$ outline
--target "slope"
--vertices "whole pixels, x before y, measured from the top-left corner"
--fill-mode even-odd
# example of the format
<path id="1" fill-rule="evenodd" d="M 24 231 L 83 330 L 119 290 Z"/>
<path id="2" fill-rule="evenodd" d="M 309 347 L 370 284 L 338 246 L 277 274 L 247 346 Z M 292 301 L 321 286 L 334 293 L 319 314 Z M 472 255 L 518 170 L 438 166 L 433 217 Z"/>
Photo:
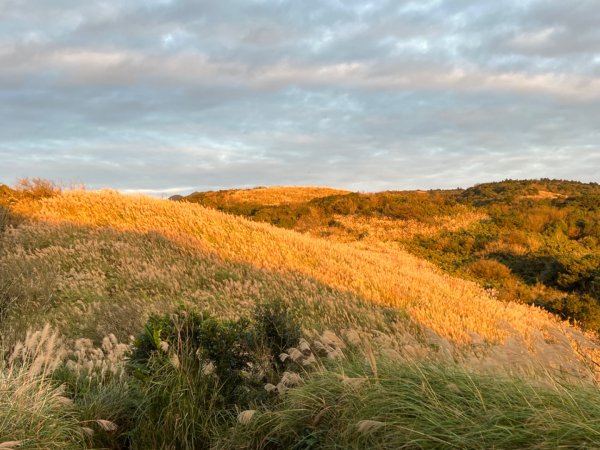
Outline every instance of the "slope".
<path id="1" fill-rule="evenodd" d="M 15 209 L 23 214 L 54 223 L 68 222 L 80 225 L 107 227 L 123 231 L 140 233 L 157 232 L 188 248 L 199 248 L 226 261 L 249 264 L 257 268 L 284 274 L 299 273 L 315 279 L 336 289 L 354 293 L 377 304 L 406 310 L 413 320 L 445 339 L 440 342 L 463 347 L 488 346 L 493 357 L 513 363 L 515 359 L 532 355 L 546 366 L 570 370 L 584 359 L 593 358 L 595 345 L 575 329 L 536 308 L 512 303 L 500 303 L 474 283 L 446 275 L 430 264 L 405 252 L 381 253 L 323 241 L 311 237 L 234 217 L 198 206 L 143 197 L 127 197 L 111 191 L 97 192 L 71 191 L 57 196 L 19 205 Z"/>

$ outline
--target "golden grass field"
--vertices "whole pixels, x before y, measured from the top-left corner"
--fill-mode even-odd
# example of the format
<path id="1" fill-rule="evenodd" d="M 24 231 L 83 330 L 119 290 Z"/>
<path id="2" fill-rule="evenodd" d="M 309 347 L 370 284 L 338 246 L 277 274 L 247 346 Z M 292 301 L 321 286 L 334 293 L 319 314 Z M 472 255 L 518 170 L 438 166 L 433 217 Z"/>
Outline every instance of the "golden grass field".
<path id="1" fill-rule="evenodd" d="M 232 216 L 192 204 L 162 200 L 141 196 L 127 196 L 111 191 L 91 192 L 67 191 L 54 197 L 16 204 L 14 210 L 29 217 L 55 224 L 68 223 L 139 233 L 157 232 L 182 245 L 211 253 L 226 261 L 244 263 L 275 273 L 300 273 L 340 290 L 356 294 L 377 304 L 405 310 L 414 321 L 432 332 L 450 345 L 468 348 L 493 345 L 492 359 L 504 359 L 508 365 L 528 352 L 548 366 L 569 370 L 570 366 L 580 364 L 593 367 L 596 350 L 595 344 L 576 329 L 537 308 L 520 304 L 500 302 L 476 284 L 443 273 L 433 265 L 401 250 L 384 252 L 328 241 Z"/>
<path id="2" fill-rule="evenodd" d="M 384 249 L 388 248 L 390 244 L 397 243 L 418 236 L 432 236 L 443 230 L 448 231 L 455 231 L 466 228 L 475 223 L 486 218 L 485 214 L 465 208 L 465 211 L 451 216 L 441 216 L 432 218 L 431 223 L 427 224 L 413 219 L 406 220 L 374 217 L 365 217 L 346 215 L 335 215 L 334 220 L 343 226 L 336 228 L 329 227 L 313 230 L 311 234 L 324 237 L 332 241 L 348 243 L 357 241 L 357 236 L 360 236 L 360 247 L 374 247 Z M 394 246 L 395 251 L 398 246 Z"/>
<path id="3" fill-rule="evenodd" d="M 293 187 L 277 186 L 275 187 L 258 187 L 251 189 L 237 189 L 213 192 L 222 195 L 222 200 L 226 203 L 249 203 L 265 205 L 277 205 L 299 203 L 306 202 L 313 199 L 336 195 L 347 194 L 349 191 L 324 187 Z"/>

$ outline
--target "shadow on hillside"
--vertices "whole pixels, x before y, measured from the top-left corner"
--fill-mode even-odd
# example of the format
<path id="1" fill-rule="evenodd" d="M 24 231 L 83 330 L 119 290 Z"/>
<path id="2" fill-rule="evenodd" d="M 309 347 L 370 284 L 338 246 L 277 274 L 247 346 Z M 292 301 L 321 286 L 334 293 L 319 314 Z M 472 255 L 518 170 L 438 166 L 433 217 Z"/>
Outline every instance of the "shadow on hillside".
<path id="1" fill-rule="evenodd" d="M 18 233 L 0 241 L 0 331 L 0 340 L 23 334 L 29 328 L 41 327 L 46 321 L 57 325 L 63 335 L 73 338 L 85 337 L 97 340 L 112 332 L 122 341 L 141 330 L 150 314 L 170 312 L 182 306 L 196 307 L 221 316 L 248 316 L 256 303 L 276 297 L 301 316 L 307 329 L 369 329 L 384 333 L 394 333 L 400 330 L 420 334 L 420 326 L 412 320 L 404 310 L 379 305 L 351 292 L 338 289 L 301 272 L 289 270 L 271 270 L 238 260 L 227 260 L 196 245 L 194 240 L 178 240 L 156 231 L 139 232 L 65 222 L 47 227 L 28 227 L 23 236 Z M 0 213 L 11 225 L 30 220 L 26 217 L 16 217 L 6 208 L 1 208 Z M 10 255 L 23 241 L 27 242 L 26 253 L 18 262 Z"/>
<path id="2" fill-rule="evenodd" d="M 7 227 L 12 226 L 17 226 L 22 223 L 25 219 L 24 217 L 11 211 L 7 206 L 0 204 L 0 236 L 4 232 Z"/>
<path id="3" fill-rule="evenodd" d="M 504 264 L 511 269 L 512 273 L 521 278 L 527 285 L 533 285 L 540 282 L 546 285 L 553 285 L 556 281 L 559 273 L 563 271 L 564 267 L 555 257 L 549 256 L 518 255 L 506 252 L 496 252 L 488 256 Z"/>

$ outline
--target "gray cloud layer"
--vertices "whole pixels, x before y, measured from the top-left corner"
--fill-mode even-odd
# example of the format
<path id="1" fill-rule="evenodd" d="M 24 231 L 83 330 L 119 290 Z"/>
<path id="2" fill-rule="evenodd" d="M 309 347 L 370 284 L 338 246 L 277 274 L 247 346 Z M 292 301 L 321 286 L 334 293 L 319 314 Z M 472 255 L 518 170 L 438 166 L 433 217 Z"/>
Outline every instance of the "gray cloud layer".
<path id="1" fill-rule="evenodd" d="M 0 0 L 0 180 L 11 182 L 17 177 L 32 176 L 83 182 L 90 186 L 170 192 L 229 187 L 278 184 L 329 185 L 364 190 L 466 186 L 478 182 L 508 178 L 556 177 L 600 182 L 600 29 L 597 18 L 599 1 L 389 1 L 160 1 L 83 2 L 64 0 Z"/>

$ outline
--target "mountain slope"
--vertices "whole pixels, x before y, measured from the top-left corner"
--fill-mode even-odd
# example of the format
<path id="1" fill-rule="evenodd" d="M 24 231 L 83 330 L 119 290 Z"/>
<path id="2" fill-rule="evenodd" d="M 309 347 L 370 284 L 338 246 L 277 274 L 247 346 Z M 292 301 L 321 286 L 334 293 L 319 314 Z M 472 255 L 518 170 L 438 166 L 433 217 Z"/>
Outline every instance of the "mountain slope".
<path id="1" fill-rule="evenodd" d="M 565 368 L 593 355 L 595 345 L 576 330 L 539 309 L 519 304 L 498 302 L 477 285 L 443 273 L 430 264 L 405 252 L 381 253 L 323 241 L 315 238 L 234 217 L 195 205 L 141 197 L 127 197 L 114 192 L 93 192 L 73 191 L 20 206 L 17 211 L 49 222 L 97 226 L 138 233 L 158 232 L 185 246 L 199 248 L 227 261 L 243 263 L 278 273 L 302 273 L 334 288 L 353 292 L 377 304 L 406 310 L 413 320 L 459 347 L 487 344 L 496 344 L 492 349 L 497 359 L 519 358 L 528 352 L 548 366 Z"/>
<path id="2" fill-rule="evenodd" d="M 430 261 L 451 274 L 477 282 L 496 291 L 499 299 L 537 305 L 590 331 L 600 332 L 600 184 L 559 180 L 542 179 L 538 180 L 510 180 L 476 185 L 465 190 L 393 191 L 366 194 L 354 193 L 327 196 L 291 205 L 272 205 L 267 197 L 264 204 L 247 204 L 215 198 L 210 201 L 200 195 L 186 200 L 259 221 L 302 232 L 332 241 L 351 243 L 357 247 L 394 253 L 400 248 Z"/>

